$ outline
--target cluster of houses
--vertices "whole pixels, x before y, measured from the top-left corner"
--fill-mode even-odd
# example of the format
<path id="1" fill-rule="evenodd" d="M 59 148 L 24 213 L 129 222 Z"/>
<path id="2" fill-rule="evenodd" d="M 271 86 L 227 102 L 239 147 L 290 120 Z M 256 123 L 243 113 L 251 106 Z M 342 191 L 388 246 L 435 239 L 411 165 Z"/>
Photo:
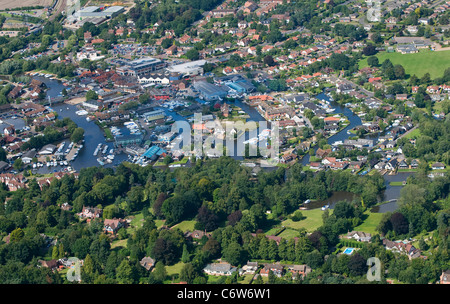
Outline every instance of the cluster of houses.
<path id="1" fill-rule="evenodd" d="M 248 261 L 242 268 L 235 267 L 230 264 L 226 262 L 212 263 L 207 264 L 203 270 L 207 275 L 218 276 L 228 276 L 232 275 L 237 272 L 240 276 L 245 275 L 254 275 L 257 273 L 263 277 L 268 277 L 271 271 L 276 277 L 280 277 L 284 276 L 288 273 L 291 274 L 293 279 L 299 276 L 303 278 L 307 276 L 312 270 L 308 265 L 287 264 L 275 263 L 264 263 L 260 264 L 257 262 L 252 262 Z"/>
<path id="2" fill-rule="evenodd" d="M 104 219 L 103 222 L 104 226 L 103 231 L 108 234 L 115 236 L 118 230 L 122 228 L 126 228 L 128 224 L 128 221 L 120 218 L 115 218 L 111 219 Z M 76 215 L 81 219 L 85 219 L 88 223 L 92 220 L 102 218 L 103 214 L 103 210 L 101 208 L 88 206 L 83 206 L 82 211 Z"/>

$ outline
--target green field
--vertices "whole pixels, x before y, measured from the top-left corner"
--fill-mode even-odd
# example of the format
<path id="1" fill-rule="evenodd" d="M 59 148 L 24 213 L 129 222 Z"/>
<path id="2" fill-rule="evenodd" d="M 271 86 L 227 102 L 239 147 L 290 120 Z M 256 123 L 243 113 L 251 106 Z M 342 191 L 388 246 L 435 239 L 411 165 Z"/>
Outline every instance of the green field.
<path id="1" fill-rule="evenodd" d="M 416 139 L 420 137 L 421 136 L 421 132 L 419 128 L 417 128 L 415 129 L 406 135 L 402 137 L 404 138 L 407 139 Z"/>
<path id="2" fill-rule="evenodd" d="M 360 231 L 368 233 L 371 233 L 372 235 L 377 234 L 376 228 L 378 225 L 383 215 L 383 213 L 373 213 L 369 211 L 367 211 L 363 214 L 367 215 L 367 217 L 362 224 L 358 226 L 353 229 L 355 231 Z"/>
<path id="3" fill-rule="evenodd" d="M 307 210 L 301 210 L 302 213 L 305 218 L 297 222 L 295 222 L 290 219 L 285 220 L 281 224 L 286 227 L 288 228 L 297 229 L 305 228 L 308 232 L 312 232 L 314 231 L 322 225 L 322 217 L 323 211 L 319 208 L 315 209 Z M 289 230 L 287 233 L 291 234 Z M 332 210 L 330 210 L 331 214 Z"/>
<path id="4" fill-rule="evenodd" d="M 194 220 L 190 221 L 186 221 L 180 222 L 180 223 L 173 226 L 172 228 L 178 228 L 182 231 L 184 232 L 196 230 L 194 229 L 196 221 Z"/>
<path id="5" fill-rule="evenodd" d="M 450 67 L 450 51 L 442 51 L 420 50 L 420 53 L 408 54 L 402 54 L 397 52 L 393 53 L 382 52 L 377 54 L 376 57 L 378 57 L 380 65 L 384 60 L 389 59 L 394 64 L 400 64 L 404 67 L 406 74 L 411 76 L 415 74 L 419 78 L 428 72 L 432 79 L 439 77 L 442 77 L 445 69 Z M 359 68 L 367 67 L 367 57 L 359 61 Z"/>

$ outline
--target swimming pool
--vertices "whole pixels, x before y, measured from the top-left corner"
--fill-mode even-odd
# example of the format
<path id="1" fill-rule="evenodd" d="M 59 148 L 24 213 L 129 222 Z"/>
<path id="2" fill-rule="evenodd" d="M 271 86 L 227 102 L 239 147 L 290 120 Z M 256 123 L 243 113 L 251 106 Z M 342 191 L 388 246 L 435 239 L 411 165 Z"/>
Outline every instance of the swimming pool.
<path id="1" fill-rule="evenodd" d="M 356 248 L 346 248 L 343 253 L 349 255 L 351 255 L 355 249 Z"/>

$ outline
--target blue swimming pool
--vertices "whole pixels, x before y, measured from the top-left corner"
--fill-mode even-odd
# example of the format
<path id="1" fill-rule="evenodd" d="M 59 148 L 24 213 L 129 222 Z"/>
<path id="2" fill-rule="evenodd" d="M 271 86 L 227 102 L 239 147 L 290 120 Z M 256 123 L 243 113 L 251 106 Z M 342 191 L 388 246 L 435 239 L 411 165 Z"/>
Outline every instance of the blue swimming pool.
<path id="1" fill-rule="evenodd" d="M 346 248 L 343 253 L 349 255 L 351 255 L 355 249 L 356 248 Z"/>

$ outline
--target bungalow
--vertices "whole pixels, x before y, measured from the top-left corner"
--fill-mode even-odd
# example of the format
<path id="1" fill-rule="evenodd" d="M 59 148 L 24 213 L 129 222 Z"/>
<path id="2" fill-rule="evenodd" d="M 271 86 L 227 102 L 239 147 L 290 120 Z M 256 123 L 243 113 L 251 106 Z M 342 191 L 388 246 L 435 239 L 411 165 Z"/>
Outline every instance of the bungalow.
<path id="1" fill-rule="evenodd" d="M 210 275 L 219 276 L 229 276 L 233 274 L 237 269 L 236 267 L 232 267 L 231 264 L 224 262 L 220 262 L 222 263 L 213 263 L 207 264 L 207 265 L 203 270 L 206 274 Z"/>
<path id="2" fill-rule="evenodd" d="M 258 268 L 258 263 L 256 262 L 249 262 L 248 260 L 247 264 L 242 267 L 243 272 L 246 274 L 255 274 Z"/>
<path id="3" fill-rule="evenodd" d="M 37 154 L 36 149 L 32 148 L 34 149 L 32 149 L 28 151 L 22 156 L 22 160 L 24 164 L 29 164 L 36 155 Z"/>
<path id="4" fill-rule="evenodd" d="M 347 234 L 346 238 L 350 239 L 354 239 L 361 242 L 370 242 L 371 238 L 371 234 L 369 233 L 364 232 L 360 231 L 352 231 Z"/>
<path id="5" fill-rule="evenodd" d="M 439 162 L 435 162 L 437 163 L 432 164 L 431 168 L 433 169 L 431 170 L 441 170 L 445 169 L 445 164 Z"/>

